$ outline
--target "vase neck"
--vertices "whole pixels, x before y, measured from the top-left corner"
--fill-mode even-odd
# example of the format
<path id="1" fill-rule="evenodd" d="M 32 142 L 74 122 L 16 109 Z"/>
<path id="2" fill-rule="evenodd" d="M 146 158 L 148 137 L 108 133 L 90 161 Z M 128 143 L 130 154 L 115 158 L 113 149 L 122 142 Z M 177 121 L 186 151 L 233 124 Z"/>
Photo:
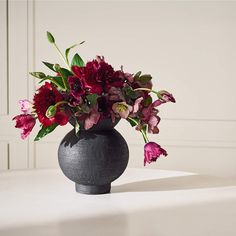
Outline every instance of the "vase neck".
<path id="1" fill-rule="evenodd" d="M 113 123 L 111 119 L 112 118 L 105 118 L 101 120 L 100 119 L 98 123 L 94 125 L 89 129 L 86 130 L 84 127 L 84 121 L 80 122 L 79 121 L 80 126 L 80 130 L 83 131 L 93 131 L 110 130 L 114 129 L 114 128 L 118 123 L 120 120 L 121 119 L 116 119 Z M 70 124 L 73 126 L 75 126 L 75 122 L 72 118 L 72 120 L 70 120 Z"/>

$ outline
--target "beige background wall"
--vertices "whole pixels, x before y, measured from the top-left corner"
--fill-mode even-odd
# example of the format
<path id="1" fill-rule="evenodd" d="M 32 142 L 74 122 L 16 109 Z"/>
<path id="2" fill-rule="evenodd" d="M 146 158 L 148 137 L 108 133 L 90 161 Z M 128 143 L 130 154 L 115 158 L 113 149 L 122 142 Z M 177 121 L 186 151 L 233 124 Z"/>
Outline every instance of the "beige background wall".
<path id="1" fill-rule="evenodd" d="M 91 60 L 96 55 L 103 55 L 117 69 L 123 64 L 126 71 L 133 72 L 140 70 L 153 75 L 155 86 L 159 89 L 164 88 L 174 93 L 177 104 L 167 104 L 159 109 L 162 120 L 160 126 L 160 135 L 151 136 L 153 140 L 159 143 L 168 150 L 169 156 L 161 159 L 156 163 L 151 164 L 148 168 L 172 169 L 199 172 L 204 174 L 225 175 L 236 175 L 236 92 L 236 2 L 180 2 L 176 1 L 156 2 L 119 2 L 41 1 L 12 1 L 0 0 L 0 50 L 1 58 L 0 65 L 1 69 L 0 86 L 0 169 L 31 168 L 48 168 L 57 166 L 57 159 L 56 155 L 58 143 L 70 127 L 59 128 L 56 132 L 39 142 L 33 143 L 33 136 L 27 141 L 19 141 L 19 131 L 12 128 L 13 124 L 9 119 L 20 111 L 16 104 L 19 99 L 27 97 L 31 98 L 34 90 L 34 82 L 32 78 L 28 78 L 27 72 L 35 70 L 45 70 L 40 61 L 62 62 L 55 51 L 47 41 L 45 35 L 46 30 L 51 31 L 62 49 L 82 40 L 87 42 L 79 49 L 82 57 L 86 60 Z M 124 121 L 116 128 L 127 138 L 131 153 L 129 166 L 143 166 L 143 142 L 141 136 Z"/>

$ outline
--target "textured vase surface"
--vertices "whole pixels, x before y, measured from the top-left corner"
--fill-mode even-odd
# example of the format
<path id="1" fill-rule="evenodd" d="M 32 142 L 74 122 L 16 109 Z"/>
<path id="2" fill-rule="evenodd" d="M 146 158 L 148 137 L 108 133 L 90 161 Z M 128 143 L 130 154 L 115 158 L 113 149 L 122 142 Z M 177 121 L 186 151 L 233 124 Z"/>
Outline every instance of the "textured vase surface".
<path id="1" fill-rule="evenodd" d="M 127 166 L 129 157 L 129 152 L 127 144 L 125 140 L 118 131 L 113 128 L 119 122 L 112 123 L 111 119 L 104 119 L 87 131 L 83 127 L 82 123 L 79 137 L 76 136 L 74 128 L 64 137 L 59 146 L 58 155 L 59 164 L 64 174 L 71 180 L 75 182 L 76 190 L 77 192 L 87 194 L 98 194 L 109 193 L 111 189 L 111 182 L 118 178 L 123 173 Z"/>

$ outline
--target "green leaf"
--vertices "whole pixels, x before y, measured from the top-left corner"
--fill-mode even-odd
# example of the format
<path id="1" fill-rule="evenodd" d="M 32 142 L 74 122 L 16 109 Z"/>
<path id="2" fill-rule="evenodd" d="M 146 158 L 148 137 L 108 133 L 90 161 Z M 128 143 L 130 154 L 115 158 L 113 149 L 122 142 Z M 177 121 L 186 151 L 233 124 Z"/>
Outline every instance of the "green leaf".
<path id="1" fill-rule="evenodd" d="M 63 87 L 67 90 L 69 90 L 68 77 L 68 76 L 72 76 L 73 75 L 72 72 L 71 72 L 68 70 L 64 68 L 61 68 L 57 71 L 60 73 L 63 80 L 64 87 L 63 85 Z"/>
<path id="2" fill-rule="evenodd" d="M 73 58 L 71 64 L 71 66 L 74 66 L 83 67 L 85 64 L 81 57 L 76 53 Z"/>
<path id="3" fill-rule="evenodd" d="M 149 96 L 143 101 L 143 105 L 146 107 L 148 107 L 152 102 L 152 98 L 153 97 Z"/>
<path id="4" fill-rule="evenodd" d="M 64 89 L 65 89 L 64 84 L 62 78 L 63 77 L 57 76 L 51 76 L 52 80 L 50 81 L 59 87 L 63 88 Z"/>
<path id="5" fill-rule="evenodd" d="M 52 83 L 58 87 L 59 88 L 63 90 L 65 90 L 63 80 L 62 82 L 62 77 L 58 76 L 51 76 L 49 75 L 43 78 L 39 81 L 39 84 L 45 81 L 46 80 L 50 80 L 51 82 Z"/>
<path id="6" fill-rule="evenodd" d="M 51 43 L 55 43 L 55 40 L 53 36 L 50 32 L 47 31 L 47 37 L 49 42 Z"/>
<path id="7" fill-rule="evenodd" d="M 61 68 L 59 64 L 55 64 L 54 63 L 53 68 L 56 72 L 59 72 L 60 68 Z"/>
<path id="8" fill-rule="evenodd" d="M 46 117 L 50 118 L 54 116 L 56 113 L 56 107 L 54 105 L 50 105 L 52 106 L 49 106 L 46 112 Z"/>
<path id="9" fill-rule="evenodd" d="M 80 124 L 78 122 L 76 118 L 75 120 L 75 133 L 78 138 L 79 136 L 80 128 Z"/>
<path id="10" fill-rule="evenodd" d="M 132 99 L 138 98 L 137 97 L 137 96 L 135 92 L 132 88 L 133 87 L 127 86 L 125 86 L 125 88 L 124 86 L 122 90 L 126 96 Z"/>
<path id="11" fill-rule="evenodd" d="M 53 76 L 48 76 L 50 75 L 46 76 L 39 81 L 39 83 L 41 83 L 46 80 L 51 80 Z"/>
<path id="12" fill-rule="evenodd" d="M 91 106 L 93 106 L 97 104 L 97 98 L 100 96 L 96 94 L 90 94 L 86 96 L 86 97 L 89 102 Z"/>
<path id="13" fill-rule="evenodd" d="M 139 123 L 139 119 L 137 118 L 133 118 L 131 119 L 127 119 L 127 120 L 131 125 L 133 127 L 137 125 L 136 121 L 137 122 Z"/>
<path id="14" fill-rule="evenodd" d="M 54 64 L 48 62 L 44 62 L 43 60 L 43 64 L 53 71 L 56 72 L 54 69 Z"/>
<path id="15" fill-rule="evenodd" d="M 135 81 L 137 81 L 141 83 L 141 84 L 145 84 L 149 82 L 152 78 L 152 76 L 148 74 L 143 75 L 138 77 L 135 77 Z"/>
<path id="16" fill-rule="evenodd" d="M 146 74 L 141 76 L 140 76 L 138 80 L 139 81 L 144 82 L 142 83 L 146 83 L 149 82 L 152 78 L 152 76 L 148 74 Z"/>
<path id="17" fill-rule="evenodd" d="M 29 74 L 37 78 L 42 79 L 47 76 L 42 72 L 30 72 Z"/>
<path id="18" fill-rule="evenodd" d="M 135 80 L 140 77 L 140 76 L 142 72 L 140 71 L 138 71 L 134 76 L 134 80 Z"/>
<path id="19" fill-rule="evenodd" d="M 50 126 L 46 127 L 42 127 L 35 138 L 34 141 L 37 141 L 41 139 L 45 136 L 53 131 L 58 125 L 57 124 L 53 124 Z"/>
<path id="20" fill-rule="evenodd" d="M 69 62 L 68 59 L 69 54 L 70 50 L 79 45 L 83 44 L 85 41 L 83 41 L 77 44 L 75 44 L 65 50 L 65 55 L 67 62 Z"/>

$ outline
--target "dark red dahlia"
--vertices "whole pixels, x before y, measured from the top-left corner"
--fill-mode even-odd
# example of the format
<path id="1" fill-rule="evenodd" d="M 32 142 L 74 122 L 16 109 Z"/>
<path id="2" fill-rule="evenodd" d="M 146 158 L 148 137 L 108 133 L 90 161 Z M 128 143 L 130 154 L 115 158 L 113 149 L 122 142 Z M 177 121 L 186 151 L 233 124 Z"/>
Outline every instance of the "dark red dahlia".
<path id="1" fill-rule="evenodd" d="M 37 114 L 39 120 L 42 124 L 45 127 L 49 126 L 55 123 L 61 125 L 65 125 L 68 121 L 66 114 L 60 111 L 60 107 L 58 107 L 55 116 L 49 118 L 46 116 L 46 112 L 49 106 L 54 105 L 59 102 L 63 100 L 62 94 L 60 94 L 58 90 L 51 84 L 47 82 L 42 86 L 38 89 L 38 93 L 36 93 L 33 100 L 34 102 L 34 108 Z M 61 112 L 62 113 L 64 114 L 62 116 Z"/>
<path id="2" fill-rule="evenodd" d="M 108 81 L 112 78 L 114 74 L 114 70 L 113 67 L 106 62 L 105 61 L 103 57 L 102 58 L 98 56 L 97 57 L 96 61 L 97 61 L 99 65 L 97 71 L 97 81 L 99 82 L 103 82 Z"/>
<path id="3" fill-rule="evenodd" d="M 87 63 L 85 67 L 72 66 L 72 70 L 75 75 L 84 83 L 84 89 L 90 93 L 95 93 L 100 95 L 104 92 L 108 92 L 111 86 L 112 80 L 114 74 L 114 70 L 111 65 L 110 65 L 104 61 L 104 58 L 98 57 L 96 59 Z M 120 82 L 119 85 L 120 87 Z"/>

